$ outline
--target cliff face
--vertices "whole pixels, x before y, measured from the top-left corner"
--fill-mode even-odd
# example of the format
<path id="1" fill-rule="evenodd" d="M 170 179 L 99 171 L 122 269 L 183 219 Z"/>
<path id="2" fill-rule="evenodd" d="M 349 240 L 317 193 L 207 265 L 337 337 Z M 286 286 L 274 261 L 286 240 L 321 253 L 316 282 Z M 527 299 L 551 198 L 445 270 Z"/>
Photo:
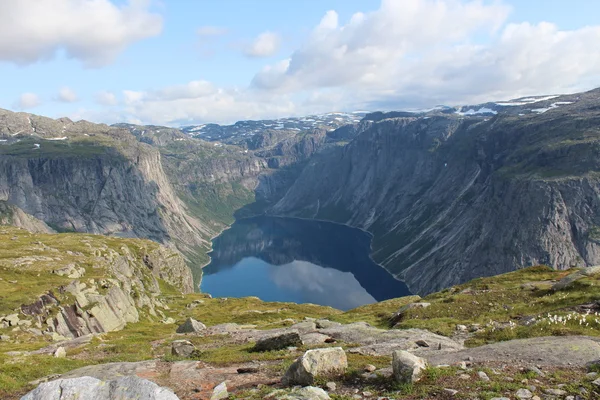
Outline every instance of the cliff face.
<path id="1" fill-rule="evenodd" d="M 362 133 L 348 145 L 325 156 L 313 159 L 287 193 L 270 211 L 275 214 L 333 220 L 366 229 L 374 234 L 373 258 L 407 283 L 412 292 L 424 294 L 478 277 L 498 274 L 526 266 L 544 263 L 559 269 L 600 264 L 599 217 L 596 210 L 600 209 L 600 137 L 597 93 L 582 94 L 577 101 L 538 115 L 498 115 L 492 118 L 441 115 L 425 117 L 384 118 Z"/>
<path id="2" fill-rule="evenodd" d="M 4 201 L 0 201 L 0 225 L 11 225 L 36 233 L 54 233 L 54 230 L 42 221 L 24 212 L 19 208 Z"/>

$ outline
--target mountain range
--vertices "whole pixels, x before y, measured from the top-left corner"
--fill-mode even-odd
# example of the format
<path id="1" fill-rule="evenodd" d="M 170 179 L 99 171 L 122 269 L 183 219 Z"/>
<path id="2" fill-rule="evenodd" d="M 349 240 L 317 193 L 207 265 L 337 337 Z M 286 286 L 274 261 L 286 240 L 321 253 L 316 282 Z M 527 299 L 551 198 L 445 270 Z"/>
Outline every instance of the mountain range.
<path id="1" fill-rule="evenodd" d="M 214 124 L 177 128 L 126 124 L 104 125 L 0 110 L 0 198 L 12 214 L 19 213 L 12 221 L 39 220 L 54 231 L 72 231 L 151 239 L 182 252 L 199 280 L 212 240 L 238 217 L 266 214 L 333 221 L 364 229 L 373 235 L 372 258 L 418 293 L 425 294 L 478 277 L 492 275 L 542 263 L 559 269 L 600 264 L 600 118 L 600 89 L 584 93 L 556 96 L 539 96 L 456 107 L 438 107 L 428 110 L 364 113 L 340 113 L 267 121 L 242 121 L 228 127 Z"/>

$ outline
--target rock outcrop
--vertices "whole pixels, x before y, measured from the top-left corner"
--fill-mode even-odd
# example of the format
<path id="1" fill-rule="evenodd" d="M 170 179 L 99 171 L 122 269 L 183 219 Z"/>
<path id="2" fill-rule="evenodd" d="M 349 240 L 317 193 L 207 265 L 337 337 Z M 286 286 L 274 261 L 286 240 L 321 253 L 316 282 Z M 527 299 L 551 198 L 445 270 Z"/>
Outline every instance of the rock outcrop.
<path id="1" fill-rule="evenodd" d="M 61 379 L 41 384 L 35 389 L 20 399 L 23 400 L 70 400 L 74 399 L 83 400 L 113 400 L 134 399 L 157 400 L 178 400 L 177 396 L 169 390 L 161 387 L 150 381 L 133 376 L 129 376 L 106 382 L 90 377 L 85 377 L 69 379 Z"/>

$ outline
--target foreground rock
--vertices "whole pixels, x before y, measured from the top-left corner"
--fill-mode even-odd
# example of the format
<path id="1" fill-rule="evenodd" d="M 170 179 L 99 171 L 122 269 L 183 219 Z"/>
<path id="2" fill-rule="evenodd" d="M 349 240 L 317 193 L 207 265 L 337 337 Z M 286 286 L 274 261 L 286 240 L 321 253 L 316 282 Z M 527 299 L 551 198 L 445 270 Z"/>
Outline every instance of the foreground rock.
<path id="1" fill-rule="evenodd" d="M 298 331 L 291 331 L 285 333 L 279 334 L 272 336 L 259 339 L 253 349 L 255 351 L 261 352 L 266 351 L 279 350 L 284 349 L 288 347 L 295 346 L 299 346 L 303 344 L 303 342 L 300 336 Z"/>
<path id="2" fill-rule="evenodd" d="M 205 330 L 206 326 L 202 323 L 192 318 L 188 318 L 184 323 L 177 328 L 176 333 L 182 334 L 185 333 L 199 333 Z"/>
<path id="3" fill-rule="evenodd" d="M 401 351 L 394 351 L 392 355 L 393 356 L 392 365 L 394 379 L 400 383 L 410 383 L 417 382 L 421 377 L 423 372 L 427 366 L 427 361 L 408 352 L 400 350 Z"/>
<path id="4" fill-rule="evenodd" d="M 307 386 L 308 387 L 299 388 L 294 390 L 290 393 L 283 396 L 277 397 L 277 400 L 329 400 L 330 398 L 328 394 L 322 389 L 317 387 Z"/>
<path id="5" fill-rule="evenodd" d="M 343 349 L 339 347 L 329 348 L 309 350 L 292 364 L 287 371 L 282 380 L 284 385 L 313 385 L 316 376 L 325 376 L 343 373 L 348 366 L 346 354 Z"/>
<path id="6" fill-rule="evenodd" d="M 584 367 L 591 362 L 600 359 L 600 338 L 580 336 L 570 336 L 566 337 L 544 337 L 512 340 L 505 342 L 501 342 L 451 353 L 433 353 L 426 357 L 431 365 L 449 365 L 469 359 L 478 363 L 486 362 L 507 363 L 518 362 L 545 366 Z"/>
<path id="7" fill-rule="evenodd" d="M 172 355 L 180 357 L 188 357 L 195 351 L 195 346 L 190 342 L 186 340 L 177 340 L 172 343 Z"/>
<path id="8" fill-rule="evenodd" d="M 577 281 L 588 276 L 592 276 L 600 273 L 600 266 L 594 266 L 586 268 L 568 275 L 552 286 L 552 290 L 556 291 L 563 290 L 567 288 Z"/>
<path id="9" fill-rule="evenodd" d="M 180 400 L 177 396 L 166 388 L 163 388 L 150 381 L 133 376 L 119 378 L 111 381 L 104 381 L 91 377 L 85 377 L 69 379 L 61 379 L 50 382 L 43 383 L 35 389 L 20 399 L 22 400 L 131 400 L 136 399 L 153 400 Z"/>

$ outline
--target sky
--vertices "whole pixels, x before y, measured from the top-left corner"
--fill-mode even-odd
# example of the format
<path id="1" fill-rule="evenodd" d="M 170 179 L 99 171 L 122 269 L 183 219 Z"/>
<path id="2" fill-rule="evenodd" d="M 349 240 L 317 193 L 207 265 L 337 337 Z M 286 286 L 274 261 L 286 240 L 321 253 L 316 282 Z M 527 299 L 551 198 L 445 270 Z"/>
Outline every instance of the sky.
<path id="1" fill-rule="evenodd" d="M 143 0 L 1 0 L 0 11 L 0 108 L 49 116 L 108 123 L 124 122 L 176 126 L 206 123 L 232 123 L 238 120 L 297 116 L 338 111 L 420 109 L 434 106 L 470 104 L 540 94 L 571 93 L 600 87 L 600 1 L 591 0 Z"/>

